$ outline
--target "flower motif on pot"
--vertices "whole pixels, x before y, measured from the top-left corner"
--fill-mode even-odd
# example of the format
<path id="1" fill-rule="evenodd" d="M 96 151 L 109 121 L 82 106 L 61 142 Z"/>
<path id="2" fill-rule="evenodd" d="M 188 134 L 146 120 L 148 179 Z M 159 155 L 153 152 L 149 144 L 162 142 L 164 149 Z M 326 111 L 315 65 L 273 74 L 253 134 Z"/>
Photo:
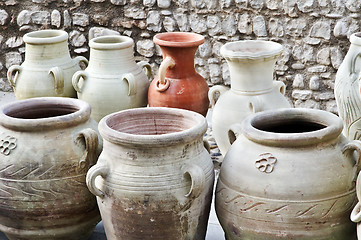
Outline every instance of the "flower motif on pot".
<path id="1" fill-rule="evenodd" d="M 5 155 L 9 155 L 11 152 L 11 150 L 15 149 L 17 145 L 16 144 L 17 139 L 13 137 L 6 135 L 3 133 L 1 134 L 0 145 L 0 152 Z"/>
<path id="2" fill-rule="evenodd" d="M 277 161 L 277 158 L 275 157 L 270 153 L 262 153 L 264 154 L 260 154 L 259 158 L 256 160 L 255 165 L 257 169 L 261 172 L 267 173 L 271 173 L 272 172 Z"/>

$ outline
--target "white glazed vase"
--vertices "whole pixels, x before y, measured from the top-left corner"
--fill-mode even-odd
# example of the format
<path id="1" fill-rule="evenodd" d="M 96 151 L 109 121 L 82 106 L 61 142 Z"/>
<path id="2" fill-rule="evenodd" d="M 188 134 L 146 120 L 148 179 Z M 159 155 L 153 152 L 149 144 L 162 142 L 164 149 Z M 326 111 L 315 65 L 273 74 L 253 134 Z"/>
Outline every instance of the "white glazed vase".
<path id="1" fill-rule="evenodd" d="M 95 120 L 99 122 L 101 118 L 111 113 L 126 109 L 147 106 L 147 96 L 149 84 L 148 78 L 151 76 L 151 68 L 149 64 L 143 61 L 136 63 L 134 58 L 133 51 L 134 42 L 131 38 L 124 36 L 109 35 L 95 38 L 89 41 L 90 51 L 89 66 L 84 70 L 76 72 L 73 77 L 73 85 L 77 92 L 79 98 L 89 103 L 92 108 L 92 112 L 91 117 Z M 146 68 L 146 73 L 141 69 Z"/>
<path id="2" fill-rule="evenodd" d="M 349 49 L 345 57 L 336 74 L 334 91 L 339 115 L 343 121 L 344 127 L 343 132 L 345 136 L 351 140 L 353 139 L 360 140 L 361 138 L 361 103 L 359 81 L 360 78 L 359 75 L 361 68 L 361 32 L 355 33 L 350 36 L 350 40 L 351 44 Z"/>
<path id="3" fill-rule="evenodd" d="M 57 97 L 76 97 L 76 93 L 72 85 L 72 77 L 75 72 L 81 69 L 79 65 L 79 62 L 88 63 L 87 59 L 81 56 L 77 56 L 73 60 L 70 56 L 68 45 L 68 34 L 62 30 L 40 30 L 25 34 L 23 38 L 25 45 L 25 61 L 20 65 L 14 65 L 9 68 L 7 74 L 8 79 L 14 90 L 17 99 L 25 99 L 29 98 L 50 96 Z"/>
<path id="4" fill-rule="evenodd" d="M 227 60 L 229 67 L 231 82 L 231 89 L 221 86 L 215 86 L 210 89 L 209 94 L 210 102 L 213 107 L 212 120 L 212 125 L 213 135 L 220 150 L 224 157 L 231 145 L 228 136 L 228 130 L 232 124 L 239 123 L 248 116 L 254 113 L 266 110 L 280 108 L 289 108 L 291 105 L 284 96 L 286 87 L 284 83 L 280 81 L 273 81 L 273 72 L 277 57 L 280 55 L 283 49 L 282 45 L 271 41 L 253 40 L 246 40 L 227 43 L 220 50 L 222 56 Z M 218 100 L 215 104 L 215 94 L 221 94 Z"/>

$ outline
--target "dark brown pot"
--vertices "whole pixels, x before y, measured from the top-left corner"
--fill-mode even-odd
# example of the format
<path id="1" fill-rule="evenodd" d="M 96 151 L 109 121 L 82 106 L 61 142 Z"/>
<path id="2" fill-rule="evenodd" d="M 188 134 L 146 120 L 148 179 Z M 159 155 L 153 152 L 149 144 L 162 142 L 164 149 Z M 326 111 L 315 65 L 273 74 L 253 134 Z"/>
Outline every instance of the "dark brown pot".
<path id="1" fill-rule="evenodd" d="M 203 77 L 196 72 L 194 66 L 194 57 L 197 49 L 204 41 L 204 37 L 198 34 L 182 32 L 171 32 L 167 33 L 156 34 L 153 40 L 161 48 L 163 55 L 163 61 L 159 69 L 159 73 L 150 85 L 148 95 L 148 102 L 150 107 L 170 107 L 186 109 L 197 112 L 205 116 L 207 113 L 209 104 L 208 93 L 208 85 Z"/>

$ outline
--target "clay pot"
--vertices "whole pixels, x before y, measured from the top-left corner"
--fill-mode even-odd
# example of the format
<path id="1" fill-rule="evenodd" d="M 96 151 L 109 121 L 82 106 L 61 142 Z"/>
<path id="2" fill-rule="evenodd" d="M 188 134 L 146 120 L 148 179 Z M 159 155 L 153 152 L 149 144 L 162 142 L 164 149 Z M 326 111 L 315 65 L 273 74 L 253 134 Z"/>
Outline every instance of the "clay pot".
<path id="1" fill-rule="evenodd" d="M 180 108 L 194 111 L 206 116 L 209 107 L 208 92 L 208 85 L 203 77 L 195 71 L 194 62 L 194 57 L 198 47 L 200 45 L 204 42 L 204 37 L 198 34 L 182 32 L 168 32 L 155 35 L 153 39 L 154 43 L 160 46 L 163 56 L 163 60 L 159 69 L 159 73 L 150 85 L 148 95 L 148 102 L 150 107 L 167 107 Z"/>
<path id="2" fill-rule="evenodd" d="M 78 98 L 87 102 L 91 105 L 92 111 L 91 116 L 94 120 L 98 121 L 105 116 L 111 113 L 130 108 L 141 107 L 147 106 L 147 98 L 149 83 L 147 76 L 150 77 L 151 73 L 151 68 L 149 64 L 145 62 L 139 62 L 136 64 L 133 53 L 134 42 L 131 38 L 124 36 L 104 36 L 95 38 L 89 41 L 90 51 L 89 66 L 84 70 L 79 71 L 75 73 L 72 79 L 73 85 L 77 92 Z M 141 70 L 145 67 L 147 75 Z"/>
<path id="3" fill-rule="evenodd" d="M 355 202 L 355 182 L 360 166 L 361 143 L 357 141 L 350 142 L 341 134 L 342 128 L 342 121 L 335 115 L 325 111 L 309 109 L 279 109 L 258 113 L 245 119 L 239 135 L 229 150 L 222 164 L 216 190 L 216 212 L 228 240 L 237 239 L 251 239 L 255 240 L 274 239 L 288 239 L 319 240 L 333 239 L 337 240 L 356 239 L 356 229 L 355 224 L 351 222 L 349 217 Z M 357 151 L 358 158 L 354 157 L 353 151 Z"/>
<path id="4" fill-rule="evenodd" d="M 360 65 L 361 47 L 361 32 L 355 33 L 350 36 L 350 40 L 351 44 L 349 49 L 345 57 L 336 74 L 334 91 L 339 115 L 343 121 L 344 127 L 343 132 L 345 136 L 351 140 L 355 139 L 360 141 L 361 137 L 361 108 L 360 110 L 361 102 L 359 82 L 359 74 L 361 69 Z"/>
<path id="5" fill-rule="evenodd" d="M 14 65 L 9 68 L 7 74 L 8 79 L 13 88 L 17 99 L 24 99 L 36 97 L 52 96 L 63 97 L 76 97 L 76 93 L 71 82 L 73 74 L 80 69 L 79 63 L 82 62 L 87 65 L 88 61 L 84 57 L 80 56 L 71 59 L 68 47 L 68 34 L 62 30 L 40 30 L 25 34 L 23 38 L 25 45 L 25 61 L 20 65 Z"/>
<path id="6" fill-rule="evenodd" d="M 205 118 L 197 113 L 180 109 L 166 108 L 139 108 L 121 111 L 104 117 L 99 124 L 99 130 L 104 142 L 104 148 L 97 164 L 90 169 L 87 175 L 87 184 L 91 192 L 96 195 L 107 238 L 112 240 L 129 239 L 205 239 L 205 237 L 212 196 L 214 177 L 213 165 L 209 155 L 203 145 L 203 135 L 208 127 Z"/>
<path id="7" fill-rule="evenodd" d="M 285 84 L 280 81 L 273 81 L 273 73 L 275 64 L 277 59 L 282 52 L 283 48 L 280 44 L 272 41 L 252 40 L 239 41 L 227 43 L 221 47 L 220 51 L 222 56 L 226 59 L 229 67 L 231 82 L 231 89 L 221 86 L 213 86 L 209 91 L 209 96 L 211 104 L 213 108 L 212 119 L 212 125 L 213 135 L 220 150 L 224 157 L 230 146 L 228 139 L 228 131 L 231 125 L 242 122 L 248 116 L 257 112 L 273 109 L 282 108 L 291 108 L 290 104 L 284 96 L 286 88 Z M 215 94 L 221 95 L 216 103 L 215 101 Z"/>
<path id="8" fill-rule="evenodd" d="M 88 170 L 96 161 L 101 149 L 101 143 L 98 138 L 96 122 L 90 118 L 90 105 L 77 99 L 48 97 L 50 98 L 35 98 L 13 102 L 0 108 L 0 231 L 4 232 L 9 239 L 75 239 L 88 239 L 96 224 L 101 220 L 95 198 L 88 190 L 85 181 L 85 177 Z"/>

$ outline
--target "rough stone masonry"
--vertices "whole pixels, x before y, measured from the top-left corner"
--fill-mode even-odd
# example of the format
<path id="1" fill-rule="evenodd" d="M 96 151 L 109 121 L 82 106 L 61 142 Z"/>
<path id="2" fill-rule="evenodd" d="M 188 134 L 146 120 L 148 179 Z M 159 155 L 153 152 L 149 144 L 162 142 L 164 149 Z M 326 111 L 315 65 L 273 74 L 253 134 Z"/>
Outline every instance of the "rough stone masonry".
<path id="1" fill-rule="evenodd" d="M 134 38 L 136 60 L 149 60 L 155 73 L 162 59 L 159 48 L 152 42 L 152 37 L 157 33 L 167 31 L 190 31 L 204 35 L 207 41 L 198 49 L 195 61 L 198 72 L 206 79 L 210 86 L 217 84 L 230 85 L 228 66 L 224 59 L 220 56 L 219 49 L 225 42 L 247 39 L 260 39 L 276 41 L 284 45 L 284 51 L 277 63 L 274 78 L 286 82 L 287 88 L 286 93 L 288 98 L 297 107 L 319 108 L 333 112 L 337 111 L 333 93 L 335 74 L 349 47 L 349 35 L 359 31 L 361 0 L 57 0 L 1 0 L 0 5 L 0 44 L 1 48 L 0 63 L 0 91 L 12 91 L 6 77 L 7 69 L 14 64 L 21 64 L 24 58 L 25 47 L 22 37 L 27 32 L 42 29 L 63 29 L 69 33 L 69 45 L 72 55 L 82 55 L 89 58 L 88 40 L 94 37 L 105 34 L 121 34 Z"/>

